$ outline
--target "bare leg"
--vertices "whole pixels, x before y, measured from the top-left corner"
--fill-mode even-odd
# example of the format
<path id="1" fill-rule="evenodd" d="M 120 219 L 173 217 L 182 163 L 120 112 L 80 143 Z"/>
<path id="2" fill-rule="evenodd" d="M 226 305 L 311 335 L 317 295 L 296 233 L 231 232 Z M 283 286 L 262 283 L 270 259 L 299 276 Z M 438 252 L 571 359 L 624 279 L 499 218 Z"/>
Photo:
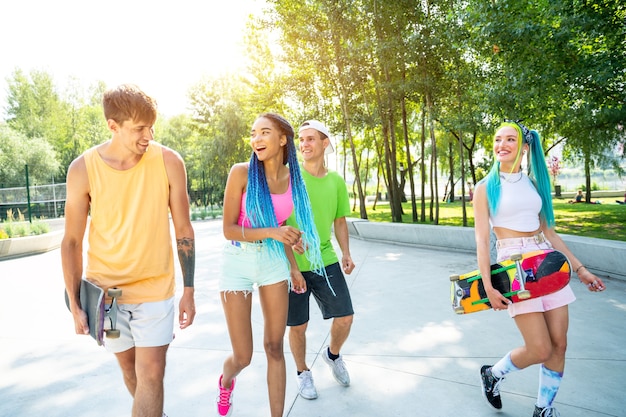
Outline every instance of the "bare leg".
<path id="1" fill-rule="evenodd" d="M 289 337 L 290 349 L 292 353 L 296 365 L 297 371 L 301 372 L 309 369 L 306 363 L 306 330 L 308 326 L 308 322 L 298 326 L 291 326 L 289 332 Z"/>
<path id="2" fill-rule="evenodd" d="M 546 312 L 545 314 L 546 320 L 552 343 L 552 354 L 550 358 L 543 363 L 545 367 L 553 371 L 562 373 L 564 371 L 565 363 L 565 356 L 567 348 L 567 335 L 569 322 L 568 305 L 560 308 Z"/>
<path id="3" fill-rule="evenodd" d="M 169 345 L 145 348 L 134 348 L 116 355 L 124 376 L 125 383 L 129 391 L 134 398 L 132 416 L 135 417 L 162 417 L 164 392 L 163 383 L 166 360 L 166 355 Z"/>
<path id="4" fill-rule="evenodd" d="M 532 313 L 519 315 L 514 318 L 526 344 L 513 350 L 511 354 L 511 360 L 516 367 L 522 369 L 534 364 L 542 363 L 551 370 L 562 373 L 564 367 L 568 325 L 568 307 L 564 306 L 545 313 Z"/>
<path id="5" fill-rule="evenodd" d="M 281 417 L 283 414 L 285 398 L 286 382 L 286 367 L 283 347 L 283 343 L 286 326 L 288 307 L 288 288 L 285 281 L 276 284 L 264 286 L 259 289 L 261 305 L 264 317 L 264 346 L 268 363 L 267 376 L 271 417 Z"/>
<path id="6" fill-rule="evenodd" d="M 331 334 L 330 343 L 330 351 L 334 354 L 339 354 L 342 347 L 347 339 L 348 338 L 353 320 L 353 315 L 349 315 L 351 316 L 339 317 L 334 318 L 331 327 L 330 336 Z"/>
<path id="7" fill-rule="evenodd" d="M 130 394 L 134 398 L 136 389 L 137 381 L 137 377 L 135 371 L 135 347 L 128 350 L 120 353 L 115 354 L 121 369 L 123 376 L 124 382 Z"/>
<path id="8" fill-rule="evenodd" d="M 165 371 L 166 359 L 166 355 L 169 345 L 158 347 L 136 348 L 136 363 L 137 385 L 133 407 L 133 417 L 162 417 L 163 409 L 164 390 L 163 383 Z"/>
<path id="9" fill-rule="evenodd" d="M 223 373 L 222 384 L 224 388 L 230 388 L 233 379 L 246 367 L 250 364 L 253 350 L 253 344 L 251 322 L 251 313 L 252 297 L 251 293 L 239 292 L 221 292 L 221 298 L 233 351 L 232 355 L 225 360 L 223 367 Z"/>

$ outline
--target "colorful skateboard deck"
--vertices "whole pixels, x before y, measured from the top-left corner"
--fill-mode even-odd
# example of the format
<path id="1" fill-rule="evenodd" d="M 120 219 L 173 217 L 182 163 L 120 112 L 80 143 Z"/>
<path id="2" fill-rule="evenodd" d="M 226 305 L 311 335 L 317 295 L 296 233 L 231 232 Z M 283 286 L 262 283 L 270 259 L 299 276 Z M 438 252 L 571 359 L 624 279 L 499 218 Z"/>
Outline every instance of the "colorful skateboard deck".
<path id="1" fill-rule="evenodd" d="M 89 330 L 91 337 L 95 339 L 99 346 L 104 344 L 103 336 L 106 332 L 106 338 L 119 338 L 121 332 L 116 328 L 117 320 L 117 298 L 121 295 L 122 291 L 116 288 L 112 288 L 107 291 L 107 295 L 112 298 L 111 306 L 106 309 L 105 302 L 104 291 L 99 287 L 89 281 L 84 279 L 81 281 L 80 296 L 81 309 L 87 314 Z M 68 295 L 65 291 L 65 300 L 67 308 L 70 309 Z M 105 329 L 105 320 L 108 320 L 108 328 Z"/>
<path id="2" fill-rule="evenodd" d="M 551 250 L 541 250 L 512 255 L 510 259 L 491 265 L 491 277 L 492 285 L 513 303 L 543 296 L 558 291 L 567 285 L 571 276 L 571 268 L 569 262 L 562 252 Z M 465 314 L 491 309 L 482 281 L 480 271 L 475 270 L 465 274 L 450 276 L 451 286 L 451 298 L 453 310 L 458 314 Z"/>

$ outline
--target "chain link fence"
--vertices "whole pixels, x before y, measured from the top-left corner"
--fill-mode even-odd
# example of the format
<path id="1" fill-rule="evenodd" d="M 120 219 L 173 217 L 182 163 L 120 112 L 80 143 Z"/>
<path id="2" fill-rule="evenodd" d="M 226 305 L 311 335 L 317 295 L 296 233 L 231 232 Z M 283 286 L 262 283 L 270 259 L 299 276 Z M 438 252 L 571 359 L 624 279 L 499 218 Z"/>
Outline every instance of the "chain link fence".
<path id="1" fill-rule="evenodd" d="M 64 216 L 64 212 L 66 196 L 66 183 L 60 183 L 58 184 L 41 185 L 26 187 L 0 188 L 0 220 L 6 221 L 10 216 L 17 220 L 18 212 L 28 218 L 29 199 L 30 201 L 31 217 L 51 219 Z"/>

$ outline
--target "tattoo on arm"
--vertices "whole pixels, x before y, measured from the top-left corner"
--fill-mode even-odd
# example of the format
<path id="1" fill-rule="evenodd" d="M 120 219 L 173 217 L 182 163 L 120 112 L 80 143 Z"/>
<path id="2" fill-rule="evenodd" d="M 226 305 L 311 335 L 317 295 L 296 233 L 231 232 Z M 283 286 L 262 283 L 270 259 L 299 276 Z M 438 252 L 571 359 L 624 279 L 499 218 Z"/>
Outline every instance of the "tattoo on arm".
<path id="1" fill-rule="evenodd" d="M 177 240 L 177 246 L 179 261 L 181 266 L 184 284 L 185 287 L 194 287 L 195 261 L 195 240 L 192 238 L 182 238 Z"/>

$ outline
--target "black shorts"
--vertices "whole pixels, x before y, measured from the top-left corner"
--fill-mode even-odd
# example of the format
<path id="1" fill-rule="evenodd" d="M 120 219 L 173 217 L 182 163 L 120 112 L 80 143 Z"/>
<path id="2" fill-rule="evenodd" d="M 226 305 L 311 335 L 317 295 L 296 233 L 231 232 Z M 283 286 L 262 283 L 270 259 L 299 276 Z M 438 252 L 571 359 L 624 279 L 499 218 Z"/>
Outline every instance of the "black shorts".
<path id="1" fill-rule="evenodd" d="M 322 313 L 324 319 L 349 316 L 354 314 L 352 303 L 347 284 L 339 263 L 338 262 L 325 267 L 326 273 L 328 277 L 328 281 L 332 287 L 332 291 L 329 287 L 326 278 L 311 271 L 301 272 L 307 284 L 307 291 L 301 294 L 298 294 L 292 291 L 289 294 L 289 305 L 287 326 L 296 326 L 304 324 L 309 321 L 309 300 L 312 293 Z"/>

